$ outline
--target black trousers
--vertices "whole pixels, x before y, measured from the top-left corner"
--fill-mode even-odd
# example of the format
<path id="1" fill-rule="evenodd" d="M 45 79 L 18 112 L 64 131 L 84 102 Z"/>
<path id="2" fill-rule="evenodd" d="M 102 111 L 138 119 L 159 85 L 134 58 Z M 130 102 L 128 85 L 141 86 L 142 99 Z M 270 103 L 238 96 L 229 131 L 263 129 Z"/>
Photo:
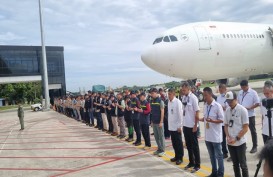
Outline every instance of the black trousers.
<path id="1" fill-rule="evenodd" d="M 227 145 L 226 138 L 225 129 L 224 131 L 224 126 L 222 126 L 222 133 L 223 137 L 222 146 L 222 150 L 223 154 L 228 154 Z"/>
<path id="2" fill-rule="evenodd" d="M 113 125 L 112 121 L 111 114 L 107 112 L 106 115 L 107 113 L 107 118 L 109 126 L 109 127 L 108 131 L 111 132 L 113 132 Z"/>
<path id="3" fill-rule="evenodd" d="M 257 147 L 258 146 L 257 135 L 255 124 L 255 116 L 251 117 L 249 117 L 249 128 L 251 132 L 252 141 L 253 145 L 253 147 Z"/>
<path id="4" fill-rule="evenodd" d="M 80 108 L 80 112 L 82 120 L 84 121 L 85 120 L 84 109 L 82 108 Z"/>
<path id="5" fill-rule="evenodd" d="M 140 121 L 135 119 L 133 121 L 134 129 L 136 133 L 137 138 L 136 141 L 137 142 L 141 142 L 141 134 L 140 125 Z"/>
<path id="6" fill-rule="evenodd" d="M 89 110 L 87 109 L 86 108 L 85 116 L 85 120 L 86 124 L 90 124 Z"/>
<path id="7" fill-rule="evenodd" d="M 143 137 L 145 141 L 145 146 L 150 147 L 151 147 L 150 134 L 149 128 L 149 124 L 141 124 L 141 130 Z"/>
<path id="8" fill-rule="evenodd" d="M 173 147 L 175 152 L 175 159 L 178 160 L 183 160 L 184 152 L 183 144 L 182 139 L 182 135 L 181 131 L 180 133 L 177 131 L 170 131 L 171 138 Z"/>
<path id="9" fill-rule="evenodd" d="M 195 167 L 199 167 L 200 169 L 200 153 L 198 141 L 197 136 L 197 132 L 192 132 L 193 128 L 183 127 L 183 131 L 187 147 L 189 159 L 189 164 Z"/>
<path id="10" fill-rule="evenodd" d="M 244 176 L 242 177 L 247 177 L 249 176 L 248 171 L 246 156 L 246 143 L 245 143 L 240 146 L 232 146 L 228 145 L 228 147 L 233 164 L 233 166 L 235 177 L 239 177 Z M 242 171 L 242 176 L 241 174 L 240 167 Z"/>
<path id="11" fill-rule="evenodd" d="M 166 119 L 164 119 L 164 137 L 166 138 L 170 138 L 170 132 L 168 128 L 168 120 Z"/>

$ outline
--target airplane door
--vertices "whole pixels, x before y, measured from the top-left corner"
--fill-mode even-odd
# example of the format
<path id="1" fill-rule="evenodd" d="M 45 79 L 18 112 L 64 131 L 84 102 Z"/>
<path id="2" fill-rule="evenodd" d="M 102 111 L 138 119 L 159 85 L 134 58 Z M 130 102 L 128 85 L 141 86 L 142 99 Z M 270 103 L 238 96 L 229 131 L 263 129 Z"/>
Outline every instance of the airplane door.
<path id="1" fill-rule="evenodd" d="M 211 48 L 211 46 L 209 36 L 206 29 L 204 28 L 206 27 L 200 26 L 195 26 L 194 29 L 198 38 L 199 44 L 199 50 L 210 50 Z"/>

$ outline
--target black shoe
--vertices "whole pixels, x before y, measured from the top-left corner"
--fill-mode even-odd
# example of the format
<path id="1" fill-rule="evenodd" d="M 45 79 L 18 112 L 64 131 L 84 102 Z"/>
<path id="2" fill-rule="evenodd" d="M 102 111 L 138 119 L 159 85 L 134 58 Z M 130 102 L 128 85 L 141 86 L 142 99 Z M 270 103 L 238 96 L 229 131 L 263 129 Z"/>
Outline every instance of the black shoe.
<path id="1" fill-rule="evenodd" d="M 176 162 L 177 161 L 175 157 L 169 160 L 172 162 Z"/>
<path id="2" fill-rule="evenodd" d="M 151 135 L 154 135 L 154 133 L 151 133 Z"/>
<path id="3" fill-rule="evenodd" d="M 223 157 L 224 159 L 228 158 L 228 154 L 224 154 Z"/>
<path id="4" fill-rule="evenodd" d="M 200 167 L 194 167 L 191 171 L 191 173 L 195 173 L 200 170 Z"/>
<path id="5" fill-rule="evenodd" d="M 188 164 L 185 168 L 184 166 L 184 170 L 188 170 L 190 168 L 194 167 L 194 165 L 190 164 Z"/>
<path id="6" fill-rule="evenodd" d="M 134 146 L 139 146 L 143 143 L 140 142 L 138 142 L 134 144 L 136 145 Z"/>
<path id="7" fill-rule="evenodd" d="M 217 175 L 213 174 L 211 174 L 207 176 L 205 177 L 217 177 Z"/>
<path id="8" fill-rule="evenodd" d="M 257 152 L 257 147 L 253 147 L 250 152 L 251 154 L 252 152 L 252 154 Z"/>
<path id="9" fill-rule="evenodd" d="M 176 165 L 179 165 L 183 163 L 183 161 L 181 160 L 177 160 L 176 163 Z"/>

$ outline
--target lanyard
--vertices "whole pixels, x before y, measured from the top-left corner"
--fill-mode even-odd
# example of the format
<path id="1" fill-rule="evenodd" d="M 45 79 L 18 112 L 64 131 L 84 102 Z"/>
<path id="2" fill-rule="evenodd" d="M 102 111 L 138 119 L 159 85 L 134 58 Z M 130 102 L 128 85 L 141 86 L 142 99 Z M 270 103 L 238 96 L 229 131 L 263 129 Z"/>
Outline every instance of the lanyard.
<path id="1" fill-rule="evenodd" d="M 243 95 L 241 103 L 242 104 L 246 95 L 249 93 L 247 92 L 243 92 Z M 244 93 L 245 93 L 245 94 L 244 95 Z"/>
<path id="2" fill-rule="evenodd" d="M 208 109 L 208 105 L 207 108 L 207 118 L 209 118 L 210 110 L 211 112 L 212 105 L 210 105 Z"/>

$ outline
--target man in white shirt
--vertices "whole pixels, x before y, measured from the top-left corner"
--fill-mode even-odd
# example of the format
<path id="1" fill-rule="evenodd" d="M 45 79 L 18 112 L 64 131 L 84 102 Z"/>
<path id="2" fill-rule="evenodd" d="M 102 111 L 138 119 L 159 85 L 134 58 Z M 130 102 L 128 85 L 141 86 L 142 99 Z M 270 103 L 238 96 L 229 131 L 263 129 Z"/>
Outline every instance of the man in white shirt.
<path id="1" fill-rule="evenodd" d="M 168 130 L 170 131 L 172 143 L 175 153 L 175 157 L 171 159 L 171 162 L 176 162 L 176 165 L 180 165 L 183 161 L 184 152 L 182 138 L 182 128 L 183 114 L 182 105 L 181 101 L 176 98 L 175 96 L 176 94 L 175 89 L 170 88 L 168 92 L 169 101 L 168 102 Z"/>
<path id="2" fill-rule="evenodd" d="M 230 107 L 226 110 L 225 115 L 224 124 L 225 122 L 225 131 L 227 138 L 228 147 L 233 164 L 234 171 L 235 175 L 235 177 L 249 177 L 246 156 L 246 139 L 245 134 L 247 133 L 248 129 L 249 122 L 248 115 L 246 108 L 239 104 L 238 105 L 237 97 L 236 93 L 233 91 L 229 91 L 231 92 L 227 92 L 226 97 L 227 103 L 228 103 Z M 241 174 L 240 167 L 242 171 L 242 176 Z"/>
<path id="3" fill-rule="evenodd" d="M 262 123 L 262 134 L 264 143 L 266 143 L 267 140 L 269 136 L 269 123 L 267 115 L 267 111 L 266 107 L 265 107 L 261 104 Z M 265 85 L 263 89 L 263 92 L 266 99 L 273 99 L 273 90 L 272 86 L 266 85 Z M 273 135 L 273 121 L 271 118 L 271 129 Z M 272 109 L 271 110 L 272 112 Z"/>
<path id="4" fill-rule="evenodd" d="M 228 107 L 228 105 L 226 101 L 225 94 L 226 96 L 227 89 L 225 84 L 220 84 L 219 87 L 219 91 L 220 95 L 218 95 L 216 101 L 221 105 L 224 112 L 225 112 Z M 226 135 L 224 129 L 224 122 L 222 125 L 222 132 L 223 138 L 222 145 L 222 149 L 224 157 L 224 158 L 228 158 L 228 153 L 226 139 Z M 228 160 L 228 162 L 230 158 L 230 162 L 231 161 L 230 157 Z"/>
<path id="5" fill-rule="evenodd" d="M 222 131 L 222 125 L 224 118 L 224 114 L 222 106 L 213 99 L 213 93 L 211 88 L 207 87 L 203 89 L 203 93 L 205 101 L 204 112 L 203 110 L 204 116 L 200 121 L 203 121 L 205 125 L 205 141 L 209 154 L 212 167 L 212 171 L 211 175 L 208 176 L 210 177 L 223 177 L 224 175 L 224 164 L 223 159 L 222 144 L 221 144 L 223 140 Z M 218 165 L 218 170 L 217 168 Z"/>
<path id="6" fill-rule="evenodd" d="M 200 153 L 198 141 L 197 136 L 197 126 L 199 122 L 199 113 L 200 109 L 198 105 L 198 99 L 191 91 L 190 92 L 191 88 L 190 83 L 186 82 L 182 84 L 181 89 L 183 95 L 182 99 L 183 109 L 183 131 L 185 139 L 185 141 L 187 145 L 188 154 L 189 158 L 189 164 L 183 169 L 187 170 L 193 167 L 192 171 L 190 172 L 194 173 L 200 170 Z"/>
<path id="7" fill-rule="evenodd" d="M 260 100 L 256 91 L 252 89 L 248 86 L 248 82 L 247 80 L 243 80 L 240 84 L 242 90 L 240 92 L 239 90 L 238 99 L 238 103 L 245 107 L 246 108 L 248 112 L 249 122 L 249 127 L 251 134 L 253 146 L 250 152 L 251 153 L 256 153 L 258 144 L 257 136 L 255 124 L 255 113 L 254 109 L 260 105 Z"/>

